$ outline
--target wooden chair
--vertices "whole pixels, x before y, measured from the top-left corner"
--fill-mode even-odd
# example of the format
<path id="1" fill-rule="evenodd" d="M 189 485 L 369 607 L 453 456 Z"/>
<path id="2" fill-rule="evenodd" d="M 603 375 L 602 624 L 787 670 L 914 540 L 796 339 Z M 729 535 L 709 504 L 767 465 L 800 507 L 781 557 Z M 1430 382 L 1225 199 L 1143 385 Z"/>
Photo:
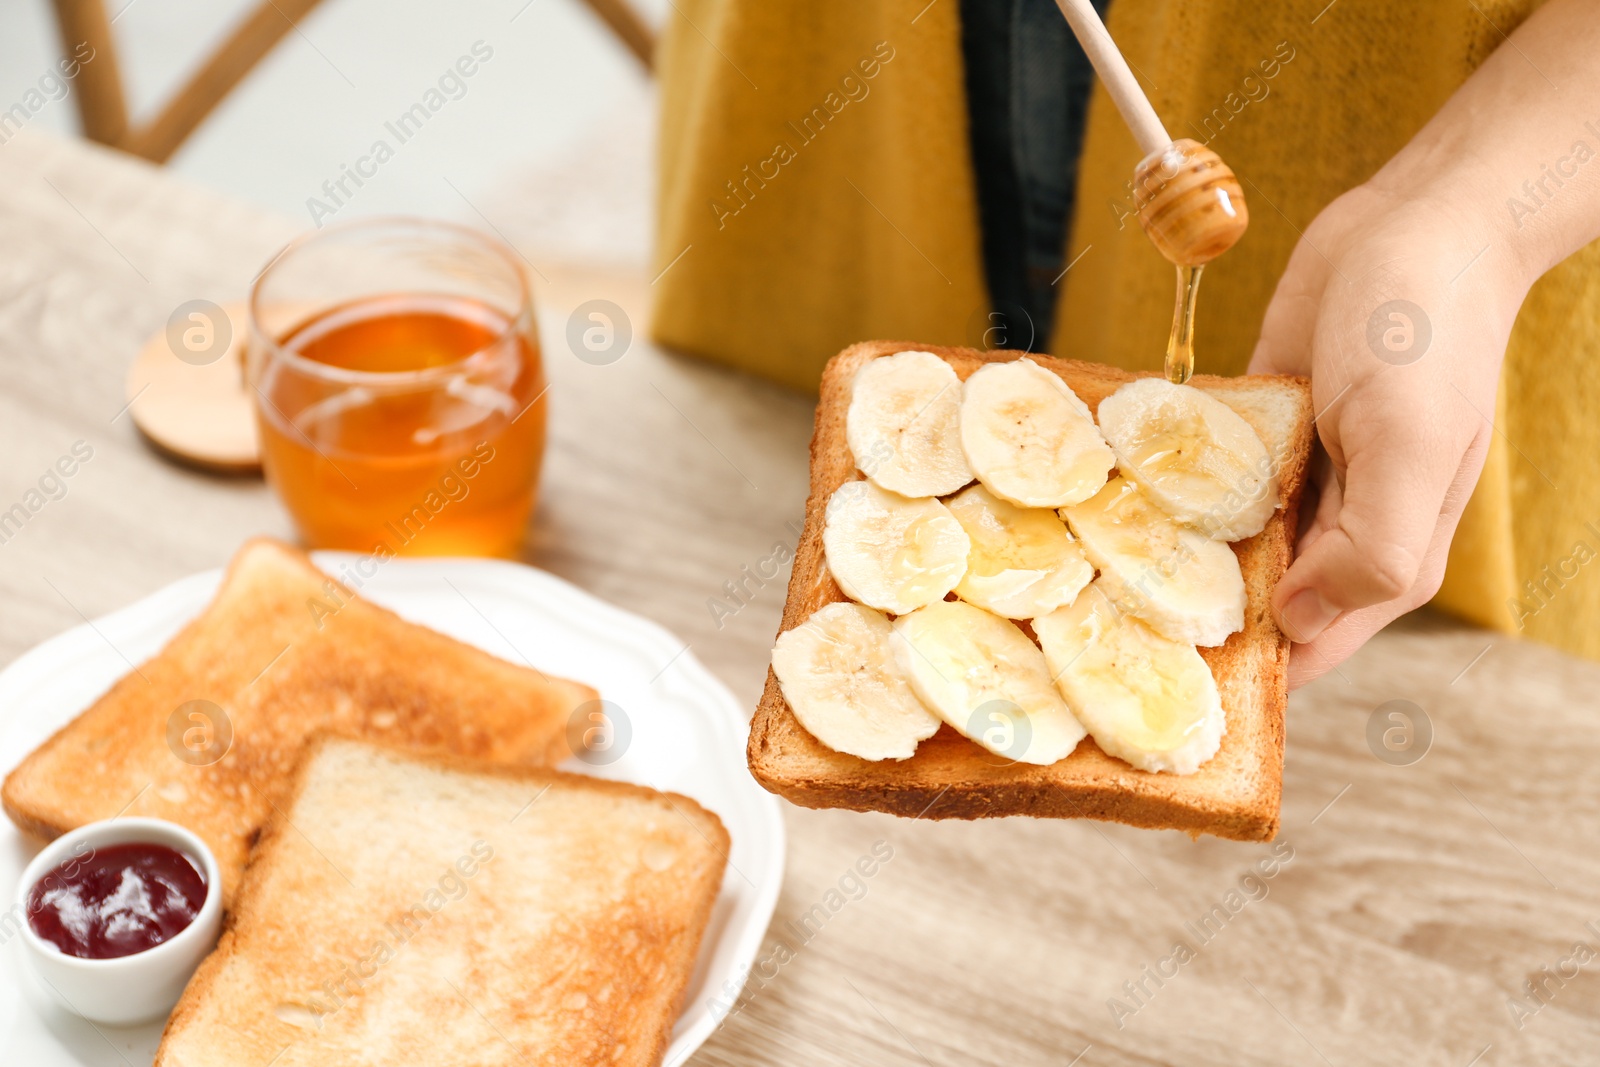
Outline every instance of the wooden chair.
<path id="1" fill-rule="evenodd" d="M 83 65 L 76 80 L 76 99 L 84 136 L 90 139 L 156 162 L 166 162 L 206 117 L 278 41 L 317 6 L 319 0 L 263 0 L 146 125 L 130 126 L 114 42 L 103 0 L 53 0 L 61 38 L 69 50 L 79 42 L 86 42 L 94 49 L 95 61 Z M 652 67 L 656 35 L 626 0 L 583 0 L 648 70 Z"/>

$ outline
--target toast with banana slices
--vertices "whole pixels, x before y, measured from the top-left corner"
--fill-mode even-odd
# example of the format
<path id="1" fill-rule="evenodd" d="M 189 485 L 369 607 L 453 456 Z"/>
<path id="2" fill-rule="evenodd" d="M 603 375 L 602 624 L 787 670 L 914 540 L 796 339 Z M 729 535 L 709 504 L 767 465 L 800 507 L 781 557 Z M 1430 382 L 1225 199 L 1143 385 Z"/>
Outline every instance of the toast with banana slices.
<path id="1" fill-rule="evenodd" d="M 605 1064 L 609 1067 L 657 1067 L 663 1059 L 722 880 L 730 840 L 718 817 L 684 796 L 577 775 L 430 756 L 345 739 L 321 738 L 309 743 L 294 780 L 251 858 L 227 931 L 190 981 L 168 1023 L 154 1061 L 157 1067 L 264 1064 L 306 1067 Z"/>
<path id="2" fill-rule="evenodd" d="M 763 786 L 801 806 L 874 810 L 920 818 L 1086 817 L 1242 840 L 1269 840 L 1279 826 L 1289 643 L 1268 611 L 1271 592 L 1289 565 L 1315 435 L 1309 381 L 1292 376 L 1193 377 L 1186 387 L 1100 365 L 1022 353 L 869 341 L 839 353 L 824 372 L 811 449 L 810 491 L 774 659 L 748 738 L 748 765 Z M 1176 717 L 1158 722 L 1149 702 L 1158 696 L 1177 707 Z"/>

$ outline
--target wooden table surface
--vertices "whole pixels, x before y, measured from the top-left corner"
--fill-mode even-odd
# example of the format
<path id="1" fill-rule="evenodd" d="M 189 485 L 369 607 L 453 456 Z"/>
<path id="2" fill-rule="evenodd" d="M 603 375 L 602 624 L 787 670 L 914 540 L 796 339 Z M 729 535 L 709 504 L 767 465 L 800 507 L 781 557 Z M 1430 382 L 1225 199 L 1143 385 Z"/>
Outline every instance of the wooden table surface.
<path id="1" fill-rule="evenodd" d="M 788 808 L 788 875 L 767 944 L 821 901 L 877 841 L 893 855 L 795 952 L 753 978 L 743 1003 L 691 1062 L 697 1065 L 838 1064 L 1179 1065 L 1490 1065 L 1600 1063 L 1600 961 L 1574 945 L 1600 945 L 1600 666 L 1424 615 L 1390 628 L 1344 667 L 1291 698 L 1282 831 L 1272 878 L 1257 875 L 1274 848 L 1091 823 L 1017 819 L 961 824 Z M 0 660 L 197 570 L 221 565 L 248 534 L 291 534 L 285 515 L 260 481 L 194 474 L 155 457 L 123 414 L 123 374 L 139 343 L 188 298 L 233 299 L 296 226 L 96 148 L 25 132 L 0 148 L 0 507 L 12 505 L 78 439 L 95 455 L 0 551 Z M 643 334 L 649 279 L 539 264 L 553 416 L 542 500 L 525 559 L 673 629 L 748 707 L 756 703 L 781 607 L 786 572 L 720 623 L 709 606 L 742 570 L 792 542 L 805 495 L 810 400 L 661 352 L 640 339 L 609 367 L 580 363 L 562 340 L 568 312 L 584 299 L 617 301 Z M 1431 750 L 1405 767 L 1377 759 L 1367 740 L 1372 714 L 1389 700 L 1411 701 L 1433 725 Z"/>

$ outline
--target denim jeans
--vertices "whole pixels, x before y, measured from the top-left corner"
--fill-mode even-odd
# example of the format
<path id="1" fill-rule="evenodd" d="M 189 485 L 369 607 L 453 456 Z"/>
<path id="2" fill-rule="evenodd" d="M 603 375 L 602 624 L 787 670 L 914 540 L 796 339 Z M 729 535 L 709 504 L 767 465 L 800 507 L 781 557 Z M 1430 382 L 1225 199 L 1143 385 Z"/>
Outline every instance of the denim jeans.
<path id="1" fill-rule="evenodd" d="M 985 335 L 989 346 L 1042 350 L 1050 335 L 1075 192 L 1077 167 L 1093 71 L 1054 0 L 960 0 L 971 150 L 977 185 L 984 265 L 996 328 Z M 1094 0 L 1103 18 L 1111 0 Z"/>

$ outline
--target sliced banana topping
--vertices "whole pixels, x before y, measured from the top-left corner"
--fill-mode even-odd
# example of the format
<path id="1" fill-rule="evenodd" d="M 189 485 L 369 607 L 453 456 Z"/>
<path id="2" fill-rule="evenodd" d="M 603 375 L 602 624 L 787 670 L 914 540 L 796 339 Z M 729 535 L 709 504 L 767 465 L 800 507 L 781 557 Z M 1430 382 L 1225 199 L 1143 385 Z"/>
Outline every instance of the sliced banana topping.
<path id="1" fill-rule="evenodd" d="M 1034 621 L 1048 666 L 1063 696 L 1103 751 L 1145 771 L 1191 774 L 1217 752 L 1226 724 L 1218 690 L 1209 668 L 1192 645 L 1167 639 L 1133 616 L 1120 611 L 1096 581 L 1075 603 Z"/>
<path id="2" fill-rule="evenodd" d="M 1141 484 L 1154 502 L 1171 516 L 1217 540 L 1235 541 L 1260 533 L 1278 505 L 1280 489 L 1276 465 L 1253 428 L 1229 406 L 1196 387 L 1174 384 L 1159 378 L 1144 378 L 1125 384 L 1098 406 L 1100 429 L 1114 451 L 1121 471 Z"/>
<path id="3" fill-rule="evenodd" d="M 1069 755 L 1086 733 L 1052 683 L 1042 653 L 1015 624 L 966 603 L 939 601 L 894 621 L 897 658 L 922 703 L 958 732 L 995 754 L 1017 762 L 1048 765 Z"/>
<path id="4" fill-rule="evenodd" d="M 854 603 L 839 602 L 825 606 L 800 625 L 779 635 L 771 662 L 784 697 L 803 727 L 830 749 L 868 760 L 905 759 L 913 754 L 919 741 L 935 733 L 941 721 L 923 706 L 894 657 L 891 624 L 882 613 Z"/>
<path id="5" fill-rule="evenodd" d="M 960 436 L 965 455 L 976 477 L 997 496 L 1023 507 L 1058 507 L 1081 502 L 1098 492 L 1114 464 L 1114 457 L 1095 424 L 1089 409 L 1060 377 L 1027 359 L 985 365 L 966 380 L 960 412 Z"/>
<path id="6" fill-rule="evenodd" d="M 1139 617 L 1168 639 L 1198 645 L 1218 645 L 1243 626 L 1246 592 L 1237 557 L 1227 544 L 1209 539 L 1197 531 L 1180 525 L 1153 504 L 1134 482 L 1116 476 L 1094 498 L 1061 511 L 1089 559 L 1100 572 L 1099 584 L 1121 609 Z"/>
<path id="7" fill-rule="evenodd" d="M 911 499 L 887 491 L 868 481 L 851 481 L 836 489 L 827 506 L 823 540 L 828 567 L 839 586 L 851 599 L 898 616 L 942 598 L 957 586 L 965 572 L 970 542 L 968 536 L 943 503 L 935 499 Z"/>
<path id="8" fill-rule="evenodd" d="M 1275 461 L 1248 421 L 1209 392 L 1152 378 L 1127 383 L 1091 411 L 1060 377 L 1028 358 L 982 366 L 963 383 L 948 362 L 929 352 L 907 351 L 869 361 L 855 374 L 844 434 L 863 480 L 843 484 L 828 501 L 822 540 L 830 573 L 852 602 L 828 605 L 778 638 L 772 661 L 779 686 L 801 725 L 831 749 L 869 760 L 907 759 L 943 723 L 1002 759 L 1045 766 L 1067 757 L 1090 732 L 1103 751 L 1144 771 L 1191 774 L 1218 752 L 1226 723 L 1216 683 L 1195 645 L 1216 646 L 1242 628 L 1247 598 L 1238 558 L 1227 543 L 1260 533 L 1280 501 Z M 1031 620 L 1033 637 L 1011 620 Z"/>
<path id="9" fill-rule="evenodd" d="M 909 497 L 940 496 L 952 493 L 971 482 L 974 477 L 960 445 L 959 423 L 962 383 L 947 361 L 924 351 L 907 351 L 869 361 L 856 373 L 846 417 L 846 439 L 858 468 L 880 487 Z"/>
<path id="10" fill-rule="evenodd" d="M 972 485 L 945 503 L 971 539 L 966 574 L 954 590 L 963 600 L 1008 619 L 1030 619 L 1071 602 L 1095 575 L 1080 545 L 1074 542 L 1064 522 L 1052 509 L 1022 508 L 1000 499 L 981 485 Z"/>

